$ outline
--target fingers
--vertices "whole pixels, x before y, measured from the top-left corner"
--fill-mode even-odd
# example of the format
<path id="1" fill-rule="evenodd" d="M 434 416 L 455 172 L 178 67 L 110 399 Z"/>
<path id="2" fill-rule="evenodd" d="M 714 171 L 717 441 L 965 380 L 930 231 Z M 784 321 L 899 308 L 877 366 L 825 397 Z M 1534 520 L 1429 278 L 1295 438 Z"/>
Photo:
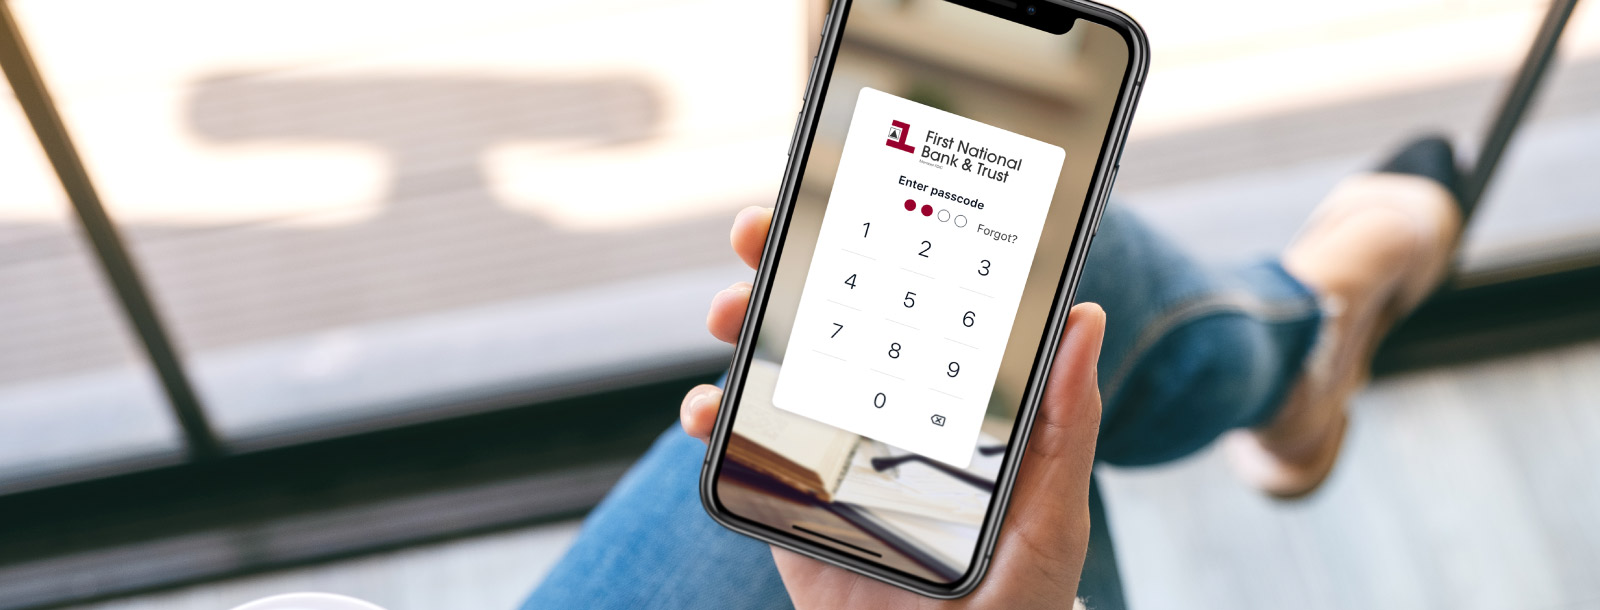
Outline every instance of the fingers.
<path id="1" fill-rule="evenodd" d="M 751 206 L 739 212 L 734 222 L 730 237 L 730 241 L 736 254 L 753 269 L 758 266 L 773 216 L 773 209 Z"/>
<path id="2" fill-rule="evenodd" d="M 1074 595 L 1087 548 L 1089 531 L 1088 488 L 1099 425 L 1101 404 L 1096 375 L 1106 316 L 1098 304 L 1081 304 L 1071 309 L 1065 336 L 1058 350 L 1018 477 L 995 558 L 991 580 L 983 590 L 1025 592 L 1027 599 L 1008 599 L 1009 607 L 1032 607 L 1035 602 L 1064 599 Z"/>
<path id="3" fill-rule="evenodd" d="M 1035 454 L 1053 464 L 1069 463 L 1075 473 L 1087 473 L 1092 468 L 1094 444 L 1098 435 L 1101 401 L 1098 387 L 1097 368 L 1106 322 L 1106 314 L 1098 304 L 1084 303 L 1073 307 L 1069 314 L 1067 329 L 1053 364 L 1028 448 L 1030 459 Z M 1087 478 L 1080 487 L 1087 498 Z"/>
<path id="4" fill-rule="evenodd" d="M 1092 470 L 1101 408 L 1096 372 L 1105 324 L 1105 312 L 1097 305 L 1090 303 L 1077 305 L 1070 311 L 1068 327 L 1055 359 L 1020 471 L 1014 499 L 1040 502 L 1034 506 L 1014 506 L 1013 515 L 1020 510 L 1029 520 L 1061 517 L 1087 503 L 1089 476 Z"/>
<path id="5" fill-rule="evenodd" d="M 704 440 L 708 438 L 714 426 L 723 391 L 715 386 L 703 384 L 690 390 L 683 400 L 680 409 L 680 421 L 685 431 L 691 436 Z"/>
<path id="6" fill-rule="evenodd" d="M 739 282 L 713 296 L 707 319 L 707 326 L 712 335 L 725 342 L 732 343 L 737 341 L 749 301 L 752 287 L 748 282 Z M 729 238 L 736 253 L 753 268 L 758 265 L 772 216 L 772 209 L 752 206 L 741 211 L 736 218 Z M 682 426 L 688 434 L 703 440 L 708 437 L 714 425 L 722 391 L 714 386 L 702 385 L 693 389 L 685 396 L 680 409 L 680 419 Z"/>
<path id="7" fill-rule="evenodd" d="M 713 297 L 707 317 L 707 327 L 711 334 L 719 340 L 729 343 L 735 343 L 738 339 L 751 295 L 752 285 L 746 282 L 740 282 L 718 293 Z"/>

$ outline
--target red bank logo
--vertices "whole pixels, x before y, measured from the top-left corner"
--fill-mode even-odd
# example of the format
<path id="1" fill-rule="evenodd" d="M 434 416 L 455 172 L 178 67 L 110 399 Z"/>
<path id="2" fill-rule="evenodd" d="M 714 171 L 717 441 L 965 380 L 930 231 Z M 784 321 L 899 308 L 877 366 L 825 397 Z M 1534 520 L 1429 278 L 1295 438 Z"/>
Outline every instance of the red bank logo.
<path id="1" fill-rule="evenodd" d="M 907 144 L 910 126 L 906 123 L 899 121 L 892 121 L 892 126 L 886 144 L 890 147 L 909 153 L 915 153 L 916 150 L 914 146 Z"/>

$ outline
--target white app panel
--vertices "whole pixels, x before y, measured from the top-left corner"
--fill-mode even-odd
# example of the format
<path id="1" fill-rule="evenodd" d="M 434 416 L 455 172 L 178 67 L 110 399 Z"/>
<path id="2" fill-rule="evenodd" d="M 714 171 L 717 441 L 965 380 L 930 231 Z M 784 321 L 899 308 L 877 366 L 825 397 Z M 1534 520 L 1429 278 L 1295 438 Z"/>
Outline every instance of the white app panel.
<path id="1" fill-rule="evenodd" d="M 968 466 L 1065 157 L 1062 148 L 865 87 L 860 92 L 773 397 L 776 407 L 962 468 Z"/>

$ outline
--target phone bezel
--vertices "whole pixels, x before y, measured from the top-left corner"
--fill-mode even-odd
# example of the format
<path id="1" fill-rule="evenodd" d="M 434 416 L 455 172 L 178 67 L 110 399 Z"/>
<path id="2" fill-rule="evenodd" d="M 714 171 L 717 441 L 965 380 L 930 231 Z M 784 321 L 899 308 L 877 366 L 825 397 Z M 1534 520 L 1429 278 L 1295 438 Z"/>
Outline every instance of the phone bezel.
<path id="1" fill-rule="evenodd" d="M 807 84 L 805 99 L 789 149 L 789 160 L 752 291 L 749 307 L 730 368 L 722 402 L 699 479 L 702 504 L 714 521 L 736 532 L 933 598 L 952 599 L 973 592 L 987 572 L 1011 496 L 1016 474 L 1041 400 L 1044 381 L 1051 366 L 1082 270 L 1083 262 L 1105 206 L 1129 126 L 1148 67 L 1148 43 L 1143 29 L 1129 16 L 1111 7 L 1083 0 L 1036 0 L 1070 8 L 1085 20 L 1105 25 L 1122 36 L 1129 49 L 1128 63 L 1106 135 L 1073 237 L 1067 258 L 997 481 L 994 498 L 974 548 L 974 559 L 960 578 L 947 584 L 928 580 L 734 514 L 721 506 L 716 489 L 738 400 L 765 310 L 777 261 L 789 228 L 789 222 L 816 129 L 817 116 L 827 93 L 852 0 L 835 0 L 824 23 L 822 41 Z"/>

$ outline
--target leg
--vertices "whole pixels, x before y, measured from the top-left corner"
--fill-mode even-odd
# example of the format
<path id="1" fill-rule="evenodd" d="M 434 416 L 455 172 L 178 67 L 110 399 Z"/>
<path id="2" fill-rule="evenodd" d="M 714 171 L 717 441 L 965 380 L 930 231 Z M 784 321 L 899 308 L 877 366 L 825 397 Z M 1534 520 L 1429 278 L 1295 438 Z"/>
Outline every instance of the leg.
<path id="1" fill-rule="evenodd" d="M 1117 465 L 1143 465 L 1171 461 L 1200 449 L 1231 429 L 1261 424 L 1276 412 L 1316 337 L 1321 316 L 1314 295 L 1274 261 L 1224 268 L 1205 268 L 1142 223 L 1133 214 L 1114 206 L 1105 213 L 1080 284 L 1079 299 L 1101 303 L 1108 313 L 1108 328 L 1098 373 L 1105 402 L 1097 458 Z"/>
<path id="2" fill-rule="evenodd" d="M 1091 610 L 1123 610 L 1126 606 L 1122 583 L 1103 503 L 1097 483 L 1091 479 L 1089 503 L 1091 529 L 1087 553 L 1078 588 L 1078 596 Z"/>
<path id="3" fill-rule="evenodd" d="M 1082 298 L 1102 303 L 1110 313 L 1100 372 L 1106 402 L 1100 449 L 1110 462 L 1147 463 L 1193 451 L 1228 429 L 1266 417 L 1314 334 L 1317 313 L 1308 293 L 1273 264 L 1228 273 L 1206 272 L 1122 210 L 1113 208 L 1103 221 L 1082 282 Z M 704 446 L 675 427 L 667 432 L 590 516 L 575 546 L 527 601 L 523 608 L 586 607 L 788 607 L 788 600 L 765 545 L 722 529 L 703 514 L 696 489 Z M 1121 593 L 1105 523 L 1098 512 L 1081 593 L 1097 608 L 1120 608 Z"/>
<path id="4" fill-rule="evenodd" d="M 1105 213 L 1080 285 L 1079 299 L 1100 303 L 1108 312 L 1107 336 L 1102 351 L 1099 373 L 1104 404 L 1096 457 L 1110 463 L 1133 465 L 1168 462 L 1198 450 L 1233 428 L 1254 425 L 1271 417 L 1294 379 L 1318 331 L 1320 315 L 1313 294 L 1273 262 L 1222 269 L 1205 269 L 1146 227 L 1132 214 L 1114 206 Z M 1117 610 L 1126 607 L 1118 568 L 1098 489 L 1091 487 L 1091 539 L 1078 594 L 1094 609 Z"/>
<path id="5" fill-rule="evenodd" d="M 1454 160 L 1447 142 L 1426 138 L 1410 145 L 1379 172 L 1346 178 L 1321 204 L 1308 224 L 1282 256 L 1283 266 L 1319 294 L 1329 312 L 1316 346 L 1293 389 L 1269 421 L 1230 434 L 1224 448 L 1235 473 L 1260 490 L 1280 499 L 1301 498 L 1317 489 L 1336 464 L 1348 426 L 1347 401 L 1366 383 L 1374 352 L 1389 329 L 1433 292 L 1447 272 L 1467 210 L 1452 195 Z"/>
<path id="6" fill-rule="evenodd" d="M 575 544 L 522 606 L 524 610 L 579 608 L 598 610 L 649 608 L 792 608 L 766 544 L 734 533 L 713 522 L 704 511 L 698 498 L 698 480 L 706 445 L 674 426 L 665 433 L 588 517 Z"/>
<path id="7" fill-rule="evenodd" d="M 1123 464 L 1153 464 L 1187 455 L 1234 428 L 1250 427 L 1263 439 L 1261 461 L 1293 457 L 1293 450 L 1272 446 L 1317 426 L 1304 424 L 1306 405 L 1282 406 L 1314 343 L 1357 371 L 1369 358 L 1362 343 L 1321 338 L 1322 313 L 1308 284 L 1343 305 L 1387 304 L 1369 338 L 1375 342 L 1385 325 L 1414 306 L 1438 280 L 1468 209 L 1453 210 L 1454 161 L 1447 143 L 1423 140 L 1407 149 L 1380 171 L 1421 176 L 1435 184 L 1396 183 L 1392 174 L 1371 198 L 1381 208 L 1405 210 L 1406 222 L 1365 220 L 1290 249 L 1294 277 L 1277 261 L 1226 269 L 1204 269 L 1117 207 L 1107 212 L 1083 277 L 1081 297 L 1101 303 L 1110 314 L 1100 365 L 1100 382 L 1105 403 L 1098 449 L 1101 460 Z M 700 511 L 696 486 L 703 446 L 673 427 L 594 512 L 573 549 L 524 607 L 700 607 L 709 606 L 788 607 L 788 600 L 765 546 L 721 529 Z M 1106 610 L 1122 607 L 1122 593 L 1101 503 L 1091 488 L 1091 543 L 1079 592 L 1095 607 Z M 1350 311 L 1335 320 L 1350 326 Z M 1340 396 L 1327 403 L 1342 409 Z"/>

